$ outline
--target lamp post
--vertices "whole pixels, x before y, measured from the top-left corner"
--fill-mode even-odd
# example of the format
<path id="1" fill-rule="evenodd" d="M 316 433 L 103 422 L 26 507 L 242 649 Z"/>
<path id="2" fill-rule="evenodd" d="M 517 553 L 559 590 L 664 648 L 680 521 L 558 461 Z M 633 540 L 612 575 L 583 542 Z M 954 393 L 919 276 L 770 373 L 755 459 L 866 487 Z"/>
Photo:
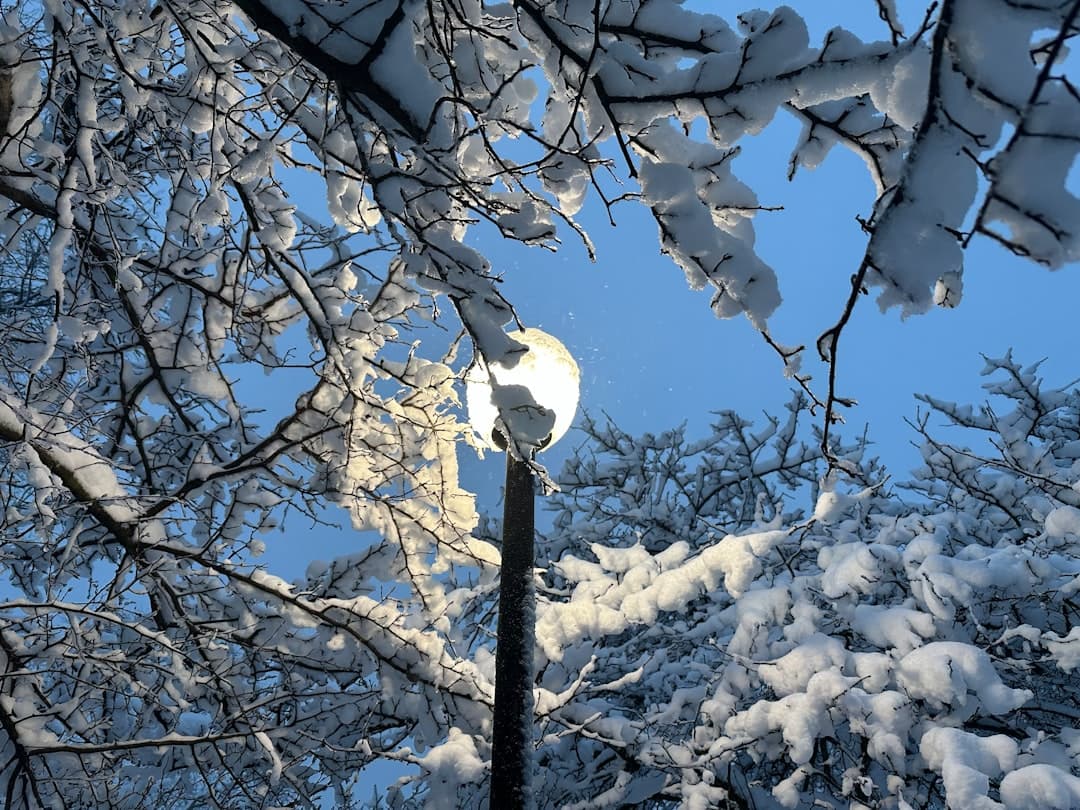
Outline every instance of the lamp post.
<path id="1" fill-rule="evenodd" d="M 535 624 L 535 596 L 533 588 L 534 548 L 534 482 L 529 463 L 535 454 L 555 443 L 567 430 L 576 412 L 580 374 L 575 360 L 558 340 L 537 329 L 525 329 L 511 336 L 526 349 L 489 364 L 480 356 L 465 381 L 470 423 L 489 447 L 507 450 L 496 657 L 496 673 L 489 810 L 517 810 L 528 807 L 533 743 L 533 660 Z"/>

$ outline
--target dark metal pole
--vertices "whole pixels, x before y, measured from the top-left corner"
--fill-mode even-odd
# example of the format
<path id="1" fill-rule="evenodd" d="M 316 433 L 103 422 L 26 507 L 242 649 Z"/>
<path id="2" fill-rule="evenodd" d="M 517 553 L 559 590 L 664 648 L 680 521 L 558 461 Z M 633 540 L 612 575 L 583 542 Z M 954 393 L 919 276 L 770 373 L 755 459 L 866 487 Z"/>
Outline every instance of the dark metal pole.
<path id="1" fill-rule="evenodd" d="M 528 465 L 507 453 L 499 610 L 497 627 L 496 672 L 491 786 L 489 810 L 522 810 L 528 806 L 533 754 L 533 660 L 535 625 L 535 598 L 533 586 L 534 551 L 534 490 L 533 475 Z"/>

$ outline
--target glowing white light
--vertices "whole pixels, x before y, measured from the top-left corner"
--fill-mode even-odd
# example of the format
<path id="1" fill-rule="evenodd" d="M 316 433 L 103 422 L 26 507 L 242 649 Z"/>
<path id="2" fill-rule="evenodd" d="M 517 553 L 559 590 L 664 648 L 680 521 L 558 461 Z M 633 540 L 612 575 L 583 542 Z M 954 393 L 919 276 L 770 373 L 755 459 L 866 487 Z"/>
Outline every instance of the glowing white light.
<path id="1" fill-rule="evenodd" d="M 530 328 L 510 334 L 513 340 L 526 346 L 528 350 L 496 363 L 487 364 L 480 356 L 466 377 L 466 397 L 470 422 L 485 444 L 492 449 L 502 449 L 495 445 L 494 433 L 501 406 L 502 419 L 512 433 L 519 447 L 530 446 L 539 451 L 555 443 L 567 432 L 575 415 L 579 396 L 580 372 L 574 358 L 560 341 L 539 329 Z M 514 356 L 517 362 L 509 366 Z"/>

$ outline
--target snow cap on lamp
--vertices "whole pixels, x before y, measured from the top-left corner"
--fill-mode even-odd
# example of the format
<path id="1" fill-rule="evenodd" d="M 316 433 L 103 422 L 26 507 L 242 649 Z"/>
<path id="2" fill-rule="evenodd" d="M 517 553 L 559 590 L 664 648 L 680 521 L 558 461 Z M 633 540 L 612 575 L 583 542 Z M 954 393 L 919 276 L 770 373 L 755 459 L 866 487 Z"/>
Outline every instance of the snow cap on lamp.
<path id="1" fill-rule="evenodd" d="M 512 340 L 523 345 L 525 349 L 511 352 L 499 361 L 488 363 L 479 355 L 466 377 L 466 397 L 470 422 L 486 446 L 492 449 L 503 449 L 498 423 L 500 419 L 511 433 L 519 449 L 532 448 L 532 452 L 537 452 L 555 443 L 567 432 L 575 415 L 578 401 L 580 373 L 574 358 L 560 341 L 539 329 L 528 328 L 510 334 Z"/>

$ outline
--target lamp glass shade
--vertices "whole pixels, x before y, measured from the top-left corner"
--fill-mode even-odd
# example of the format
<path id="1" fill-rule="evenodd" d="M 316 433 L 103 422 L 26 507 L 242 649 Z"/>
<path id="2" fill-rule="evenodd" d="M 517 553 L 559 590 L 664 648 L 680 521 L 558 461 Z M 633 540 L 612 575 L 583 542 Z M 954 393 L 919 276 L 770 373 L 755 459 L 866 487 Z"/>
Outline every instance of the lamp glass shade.
<path id="1" fill-rule="evenodd" d="M 579 395 L 580 371 L 574 358 L 560 341 L 539 329 L 529 328 L 510 334 L 511 339 L 525 346 L 527 351 L 515 352 L 504 359 L 489 364 L 479 355 L 466 377 L 466 397 L 469 421 L 487 447 L 494 449 L 502 449 L 496 442 L 496 424 L 500 414 L 504 424 L 512 433 L 518 447 L 533 447 L 535 452 L 550 446 L 560 439 L 568 430 L 576 413 Z"/>

